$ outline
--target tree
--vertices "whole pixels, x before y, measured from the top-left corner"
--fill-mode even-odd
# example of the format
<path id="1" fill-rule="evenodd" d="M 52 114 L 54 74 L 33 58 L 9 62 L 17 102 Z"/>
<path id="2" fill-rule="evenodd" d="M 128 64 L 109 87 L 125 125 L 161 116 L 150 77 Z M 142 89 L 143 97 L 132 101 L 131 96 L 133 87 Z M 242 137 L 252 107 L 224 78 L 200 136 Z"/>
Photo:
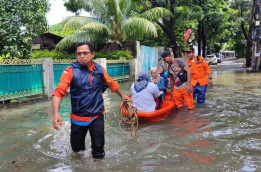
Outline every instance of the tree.
<path id="1" fill-rule="evenodd" d="M 238 38 L 234 38 L 234 45 L 237 45 L 238 48 L 240 45 L 246 47 L 242 50 L 245 50 L 246 63 L 246 67 L 250 67 L 251 65 L 251 61 L 252 51 L 251 53 L 252 45 L 252 34 L 254 25 L 254 21 L 253 19 L 256 1 L 257 0 L 243 0 L 245 1 L 239 0 L 232 0 L 230 6 L 231 10 L 229 11 L 234 15 L 230 15 L 231 19 L 232 20 L 236 21 L 235 25 L 238 34 L 235 36 Z M 246 42 L 246 46 L 244 46 L 242 42 Z"/>
<path id="2" fill-rule="evenodd" d="M 76 0 L 70 0 L 64 3 L 65 8 L 66 6 L 67 11 L 70 11 L 76 14 L 77 15 L 78 15 L 81 13 L 79 12 L 81 8 L 80 3 Z"/>
<path id="3" fill-rule="evenodd" d="M 198 44 L 198 53 L 201 54 L 201 47 L 203 50 L 203 55 L 205 58 L 207 51 L 208 53 L 213 52 L 217 52 L 222 48 L 222 44 L 221 44 L 224 40 L 224 35 L 226 30 L 227 16 L 227 12 L 229 8 L 227 0 L 208 0 L 206 1 L 202 0 L 198 0 L 196 1 L 195 1 L 194 5 L 200 7 L 202 11 L 203 15 L 203 17 L 202 18 L 198 18 L 198 25 L 196 37 Z"/>
<path id="4" fill-rule="evenodd" d="M 180 55 L 179 46 L 175 32 L 175 18 L 174 16 L 176 4 L 176 0 L 157 1 L 149 0 L 140 0 L 140 2 L 143 6 L 146 11 L 161 7 L 166 9 L 170 10 L 173 15 L 169 18 L 161 18 L 161 20 L 158 20 L 157 23 L 161 28 L 169 39 L 170 45 L 173 51 L 174 55 L 174 57 L 179 57 Z"/>
<path id="5" fill-rule="evenodd" d="M 201 8 L 197 7 L 194 6 L 190 7 L 191 1 L 189 0 L 185 0 L 187 1 L 179 1 L 179 2 L 175 4 L 173 17 L 174 15 L 174 27 L 169 29 L 165 29 L 159 32 L 160 36 L 161 37 L 154 39 L 150 39 L 147 38 L 141 42 L 147 44 L 145 45 L 156 46 L 161 46 L 172 47 L 173 52 L 177 51 L 174 54 L 175 57 L 180 57 L 180 50 L 184 50 L 184 29 L 191 29 L 194 31 L 197 29 L 197 23 L 198 25 L 197 19 L 202 18 L 202 14 Z M 142 7 L 135 7 L 134 11 L 135 10 L 139 13 L 145 12 L 146 10 L 151 9 L 153 8 L 150 2 L 148 2 L 137 0 L 136 2 L 138 1 Z M 162 20 L 164 19 L 160 19 L 156 22 L 160 23 L 160 26 L 164 28 L 167 27 L 166 21 L 168 21 L 168 19 Z M 163 5 L 161 1 L 160 5 L 164 8 L 165 8 L 164 3 Z M 175 35 L 175 38 L 170 38 L 171 35 Z M 192 36 L 194 36 L 194 32 L 193 31 Z M 169 34 L 172 30 L 173 33 Z M 168 32 L 164 31 L 168 30 Z M 175 44 L 175 46 L 172 45 Z M 175 40 L 174 42 L 172 41 Z"/>
<path id="6" fill-rule="evenodd" d="M 168 18 L 172 16 L 171 12 L 163 8 L 154 8 L 145 12 L 141 14 L 133 14 L 131 1 L 127 0 L 91 0 L 87 1 L 79 1 L 82 8 L 86 11 L 91 13 L 94 18 L 92 18 L 81 16 L 77 16 L 67 19 L 63 31 L 65 33 L 73 33 L 66 37 L 61 41 L 59 42 L 58 47 L 59 50 L 70 47 L 74 43 L 80 41 L 84 41 L 88 40 L 92 42 L 102 42 L 110 40 L 121 47 L 123 41 L 135 40 L 138 39 L 138 40 L 142 39 L 146 36 L 152 37 L 156 37 L 158 36 L 157 32 L 158 26 L 154 21 L 156 21 L 160 18 Z"/>
<path id="7" fill-rule="evenodd" d="M 0 10 L 0 56 L 14 57 L 29 58 L 30 56 L 32 44 L 32 39 L 37 36 L 41 33 L 47 30 L 47 23 L 45 15 L 49 9 L 49 5 L 47 0 L 14 0 L 8 1 L 4 0 L 0 0 L 0 5 L 1 3 Z"/>
<path id="8" fill-rule="evenodd" d="M 162 18 L 157 21 L 157 23 L 161 28 L 164 32 L 166 36 L 169 40 L 170 46 L 171 47 L 174 54 L 174 57 L 180 57 L 180 48 L 182 48 L 184 40 L 184 29 L 186 29 L 190 28 L 194 30 L 195 26 L 196 26 L 197 20 L 194 20 L 201 17 L 201 11 L 196 8 L 192 6 L 194 0 L 156 0 L 158 1 L 152 0 L 135 0 L 136 2 L 138 1 L 143 7 L 143 11 L 151 10 L 151 9 L 160 7 L 163 8 L 168 9 L 173 15 L 169 18 Z"/>

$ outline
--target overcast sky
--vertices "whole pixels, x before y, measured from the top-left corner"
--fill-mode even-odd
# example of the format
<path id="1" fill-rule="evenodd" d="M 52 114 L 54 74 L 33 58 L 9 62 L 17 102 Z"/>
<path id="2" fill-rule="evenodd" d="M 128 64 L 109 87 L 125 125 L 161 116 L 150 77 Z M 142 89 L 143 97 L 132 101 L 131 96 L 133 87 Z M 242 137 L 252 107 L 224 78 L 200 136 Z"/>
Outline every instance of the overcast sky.
<path id="1" fill-rule="evenodd" d="M 75 14 L 71 12 L 68 12 L 64 6 L 64 1 L 62 0 L 49 0 L 50 4 L 51 4 L 50 9 L 50 10 L 47 14 L 46 16 L 48 21 L 48 23 L 50 26 L 56 24 L 60 22 L 64 19 L 69 16 L 74 16 Z M 85 12 L 81 13 L 81 15 L 89 16 L 89 14 Z"/>

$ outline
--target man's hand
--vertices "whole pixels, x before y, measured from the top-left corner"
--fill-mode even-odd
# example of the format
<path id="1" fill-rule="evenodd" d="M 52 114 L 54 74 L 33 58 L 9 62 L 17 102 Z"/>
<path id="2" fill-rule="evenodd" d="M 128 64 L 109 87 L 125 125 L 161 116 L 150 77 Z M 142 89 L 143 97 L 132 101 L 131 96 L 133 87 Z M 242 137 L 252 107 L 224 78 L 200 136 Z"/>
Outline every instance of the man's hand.
<path id="1" fill-rule="evenodd" d="M 57 130 L 59 130 L 62 125 L 62 118 L 60 114 L 54 114 L 53 117 L 53 127 Z"/>
<path id="2" fill-rule="evenodd" d="M 211 88 L 212 84 L 212 79 L 208 79 L 208 84 Z"/>
<path id="3" fill-rule="evenodd" d="M 130 100 L 131 99 L 127 96 L 123 94 L 121 97 L 122 101 Z"/>
<path id="4" fill-rule="evenodd" d="M 191 86 L 187 85 L 187 92 L 189 95 L 192 91 Z"/>
<path id="5" fill-rule="evenodd" d="M 122 93 L 119 88 L 116 92 L 120 97 L 121 97 L 122 101 L 130 100 L 130 98 Z"/>
<path id="6" fill-rule="evenodd" d="M 174 93 L 172 88 L 171 93 L 171 100 L 173 100 L 173 97 Z"/>

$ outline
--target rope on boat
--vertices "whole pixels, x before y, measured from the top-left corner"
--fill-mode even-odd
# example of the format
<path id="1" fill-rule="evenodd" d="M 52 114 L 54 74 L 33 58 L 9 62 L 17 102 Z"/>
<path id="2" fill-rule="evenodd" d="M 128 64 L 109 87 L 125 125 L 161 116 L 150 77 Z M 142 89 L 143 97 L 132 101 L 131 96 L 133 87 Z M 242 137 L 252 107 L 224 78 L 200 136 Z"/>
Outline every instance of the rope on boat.
<path id="1" fill-rule="evenodd" d="M 119 113 L 120 117 L 119 126 L 121 130 L 125 133 L 130 134 L 132 136 L 136 135 L 138 128 L 138 121 L 137 108 L 134 107 L 131 100 L 127 100 L 123 102 L 122 102 Z M 124 128 L 130 128 L 129 131 L 127 129 L 123 129 L 123 125 L 127 126 Z"/>

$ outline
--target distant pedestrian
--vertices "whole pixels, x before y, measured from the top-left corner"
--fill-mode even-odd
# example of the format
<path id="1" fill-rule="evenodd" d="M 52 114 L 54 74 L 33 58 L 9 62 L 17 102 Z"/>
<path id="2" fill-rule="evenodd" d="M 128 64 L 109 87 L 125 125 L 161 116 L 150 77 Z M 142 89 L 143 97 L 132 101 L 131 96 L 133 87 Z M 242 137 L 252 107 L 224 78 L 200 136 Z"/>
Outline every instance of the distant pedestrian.
<path id="1" fill-rule="evenodd" d="M 191 47 L 187 52 L 187 54 L 188 58 L 187 63 L 190 69 L 191 73 L 191 84 L 193 87 L 193 99 L 197 98 L 197 103 L 200 104 L 204 103 L 205 101 L 205 96 L 207 89 L 207 85 L 212 86 L 212 82 L 211 71 L 205 58 L 200 56 L 195 56 L 194 52 L 194 48 Z"/>

